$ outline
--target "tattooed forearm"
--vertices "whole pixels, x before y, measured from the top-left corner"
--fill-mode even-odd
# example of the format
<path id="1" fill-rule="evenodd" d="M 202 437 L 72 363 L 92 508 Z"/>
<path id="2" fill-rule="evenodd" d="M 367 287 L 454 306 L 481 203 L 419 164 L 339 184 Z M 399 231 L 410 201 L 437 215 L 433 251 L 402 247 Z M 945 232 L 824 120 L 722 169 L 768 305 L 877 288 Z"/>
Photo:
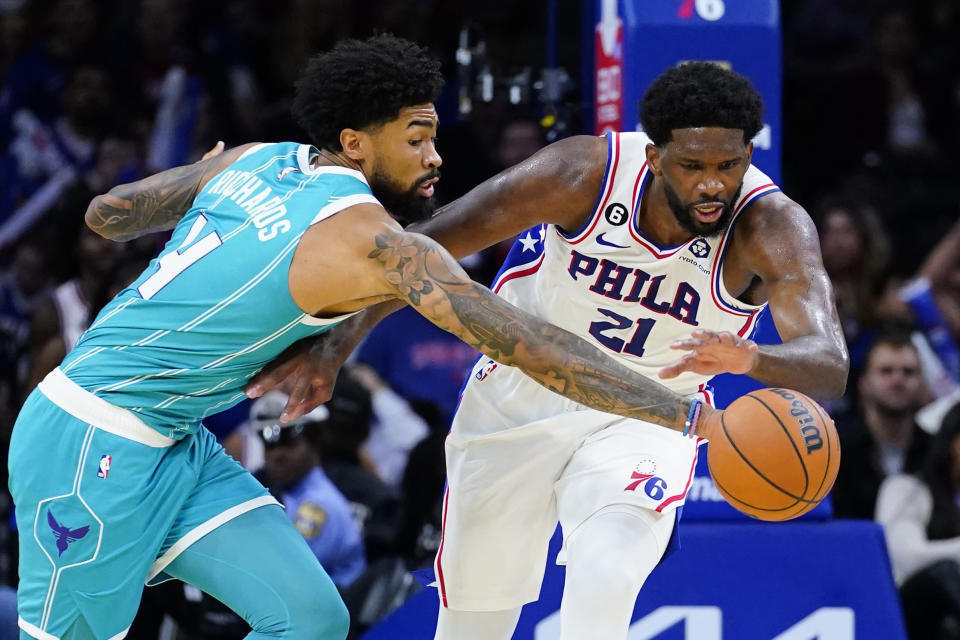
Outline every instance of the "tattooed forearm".
<path id="1" fill-rule="evenodd" d="M 418 311 L 439 326 L 451 332 L 498 362 L 518 367 L 545 387 L 585 405 L 604 411 L 657 423 L 681 431 L 691 402 L 661 385 L 627 368 L 578 337 L 509 304 L 485 288 L 471 281 L 453 259 L 438 245 L 426 237 L 408 233 L 380 234 L 376 238 L 377 249 L 368 255 L 382 264 L 387 282 Z"/>
<path id="2" fill-rule="evenodd" d="M 86 220 L 88 226 L 102 236 L 116 240 L 126 240 L 150 232 L 172 228 L 190 207 L 198 191 L 203 171 L 199 164 L 174 168 L 133 183 L 117 186 L 108 193 L 94 198 L 87 209 Z"/>

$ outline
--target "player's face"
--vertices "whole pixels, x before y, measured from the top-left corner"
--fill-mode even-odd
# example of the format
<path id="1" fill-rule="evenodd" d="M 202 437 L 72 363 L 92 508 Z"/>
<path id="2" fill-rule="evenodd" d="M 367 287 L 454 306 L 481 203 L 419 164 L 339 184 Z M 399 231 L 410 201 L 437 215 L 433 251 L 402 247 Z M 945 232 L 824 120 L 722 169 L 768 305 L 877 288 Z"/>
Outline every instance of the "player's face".
<path id="1" fill-rule="evenodd" d="M 370 188 L 388 211 L 406 223 L 424 219 L 430 216 L 435 208 L 434 185 L 440 178 L 439 167 L 443 162 L 436 149 L 436 133 L 439 119 L 432 104 L 402 108 L 398 118 L 387 123 L 371 134 L 375 149 L 370 175 Z"/>
<path id="2" fill-rule="evenodd" d="M 714 127 L 674 129 L 672 140 L 662 148 L 656 148 L 652 162 L 656 173 L 661 177 L 667 202 L 678 224 L 691 235 L 710 236 L 721 233 L 729 225 L 752 154 L 752 143 L 744 144 L 742 130 Z"/>

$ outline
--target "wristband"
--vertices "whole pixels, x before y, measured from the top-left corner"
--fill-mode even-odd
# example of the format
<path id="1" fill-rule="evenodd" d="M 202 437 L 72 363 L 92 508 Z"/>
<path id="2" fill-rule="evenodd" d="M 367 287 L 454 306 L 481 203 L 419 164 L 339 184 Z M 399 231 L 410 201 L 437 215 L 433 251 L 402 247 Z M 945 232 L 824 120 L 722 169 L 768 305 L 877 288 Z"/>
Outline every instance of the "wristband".
<path id="1" fill-rule="evenodd" d="M 691 404 L 685 424 L 684 423 L 683 435 L 692 437 L 695 435 L 697 423 L 700 415 L 702 401 L 695 398 L 691 402 Z"/>

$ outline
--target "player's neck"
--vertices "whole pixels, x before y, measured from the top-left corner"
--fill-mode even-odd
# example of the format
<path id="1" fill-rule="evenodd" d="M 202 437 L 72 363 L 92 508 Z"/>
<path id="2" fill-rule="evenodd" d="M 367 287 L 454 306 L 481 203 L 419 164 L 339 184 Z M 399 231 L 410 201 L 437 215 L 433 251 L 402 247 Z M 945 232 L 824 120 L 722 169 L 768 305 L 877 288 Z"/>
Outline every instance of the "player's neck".
<path id="1" fill-rule="evenodd" d="M 663 186 L 663 182 L 655 175 L 643 192 L 640 207 L 638 213 L 638 224 L 642 233 L 659 245 L 668 247 L 681 245 L 692 237 L 691 233 L 681 227 L 670 209 Z"/>
<path id="2" fill-rule="evenodd" d="M 311 159 L 311 167 L 330 166 L 340 166 L 363 172 L 362 171 L 360 164 L 341 153 L 334 152 L 326 149 L 320 149 L 318 154 Z"/>

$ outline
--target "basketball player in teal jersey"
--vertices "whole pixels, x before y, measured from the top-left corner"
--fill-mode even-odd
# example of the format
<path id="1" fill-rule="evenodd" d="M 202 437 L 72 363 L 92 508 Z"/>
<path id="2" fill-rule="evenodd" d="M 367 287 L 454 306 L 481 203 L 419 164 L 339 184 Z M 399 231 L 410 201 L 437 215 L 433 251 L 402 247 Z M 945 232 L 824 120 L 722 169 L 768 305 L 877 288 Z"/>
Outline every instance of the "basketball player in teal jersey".
<path id="1" fill-rule="evenodd" d="M 123 638 L 135 614 L 143 586 L 174 577 L 194 585 L 230 606 L 252 625 L 251 638 L 344 638 L 348 623 L 346 611 L 332 583 L 274 499 L 214 441 L 201 420 L 239 401 L 250 378 L 296 340 L 324 332 L 366 305 L 398 298 L 497 361 L 518 367 L 545 386 L 583 405 L 709 436 L 720 414 L 627 369 L 576 337 L 515 308 L 471 281 L 446 251 L 427 237 L 405 232 L 386 210 L 411 219 L 428 214 L 441 160 L 434 146 L 438 120 L 432 103 L 442 86 L 439 64 L 419 47 L 389 35 L 349 42 L 312 59 L 297 86 L 294 113 L 316 144 L 251 144 L 114 189 L 90 202 L 86 223 L 105 237 L 121 240 L 172 227 L 171 241 L 143 274 L 103 309 L 72 351 L 27 400 L 14 427 L 9 456 L 10 483 L 20 535 L 19 624 L 23 638 Z"/>

